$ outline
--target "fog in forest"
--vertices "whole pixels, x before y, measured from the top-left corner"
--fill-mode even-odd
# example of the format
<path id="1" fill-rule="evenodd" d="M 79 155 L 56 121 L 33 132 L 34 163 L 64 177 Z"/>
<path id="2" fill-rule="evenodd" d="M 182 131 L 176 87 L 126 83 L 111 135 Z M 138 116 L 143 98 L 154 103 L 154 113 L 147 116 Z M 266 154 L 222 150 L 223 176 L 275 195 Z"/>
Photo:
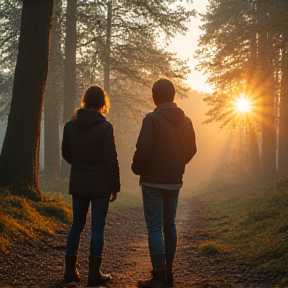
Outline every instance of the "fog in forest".
<path id="1" fill-rule="evenodd" d="M 113 273 L 113 284 L 120 283 L 127 287 L 136 283 L 136 277 L 152 274 L 149 287 L 172 285 L 174 267 L 176 287 L 288 287 L 288 31 L 288 0 L 163 0 L 159 1 L 85 0 L 0 0 L 0 282 L 0 286 L 36 287 L 68 287 L 67 278 L 73 287 L 82 287 L 88 274 L 87 286 L 91 286 L 90 275 L 95 276 L 98 284 L 111 278 L 100 273 L 103 228 L 109 193 L 111 205 L 107 219 L 107 235 L 103 252 L 106 270 Z M 197 153 L 186 166 L 179 202 L 178 191 L 160 196 L 152 190 L 139 187 L 139 177 L 132 173 L 131 165 L 143 119 L 155 106 L 152 99 L 152 86 L 160 78 L 170 79 L 176 91 L 175 102 L 192 121 L 196 137 Z M 147 135 L 147 146 L 142 137 L 132 168 L 155 187 L 178 189 L 184 160 L 195 154 L 194 139 L 189 122 L 184 121 L 176 128 L 180 139 L 165 146 L 174 128 L 147 120 L 141 136 Z M 83 99 L 88 88 L 97 84 L 108 94 L 111 106 L 101 103 L 91 105 Z M 85 224 L 83 216 L 88 198 L 70 197 L 76 195 L 91 195 L 91 229 L 86 224 L 79 246 L 76 240 Z M 120 186 L 112 132 L 114 132 L 120 170 Z M 164 108 L 173 107 L 160 97 L 154 101 Z M 164 247 L 160 240 L 161 212 L 163 220 Z M 172 144 L 190 147 L 179 153 Z M 61 153 L 64 126 L 65 132 L 63 160 Z M 99 118 L 89 127 L 92 113 Z M 80 280 L 76 265 L 83 277 L 78 285 L 72 282 Z M 103 113 L 112 126 L 104 120 L 98 112 Z M 174 223 L 177 204 L 177 230 Z M 145 219 L 148 229 L 148 253 Z M 71 230 L 65 240 L 72 217 Z M 179 109 L 172 117 L 178 118 Z M 90 114 L 81 119 L 81 113 Z M 179 242 L 175 233 L 179 230 Z"/>
<path id="2" fill-rule="evenodd" d="M 221 169 L 221 165 L 225 164 L 231 155 L 231 148 L 229 138 L 230 133 L 224 129 L 220 129 L 218 124 L 203 124 L 207 110 L 207 106 L 203 99 L 206 94 L 192 91 L 188 98 L 180 99 L 176 99 L 177 104 L 192 121 L 196 136 L 197 152 L 195 156 L 186 167 L 183 181 L 185 190 L 193 193 L 197 187 L 201 184 L 209 182 Z M 138 183 L 138 177 L 133 174 L 130 167 L 138 135 L 140 131 L 142 121 L 141 116 L 133 129 L 136 132 L 129 136 L 134 140 L 127 143 L 120 142 L 122 136 L 120 131 L 115 130 L 116 138 L 116 143 L 118 152 L 121 177 L 122 182 L 125 183 L 123 188 L 128 185 L 130 189 L 137 189 Z M 40 149 L 40 171 L 44 171 L 44 123 L 42 123 Z M 2 124 L 0 127 L 0 148 L 1 148 L 7 126 Z M 150 106 L 146 107 L 146 114 L 155 108 L 152 103 L 151 95 L 147 95 L 148 103 L 151 101 Z M 60 128 L 60 144 L 62 137 L 62 128 Z M 110 107 L 113 112 L 113 100 Z M 140 116 L 146 115 L 144 110 Z M 120 127 L 121 131 L 125 130 L 125 127 Z M 130 150 L 124 149 L 128 146 Z M 58 162 L 61 163 L 61 158 Z M 109 113 L 107 117 L 109 120 Z"/>
<path id="3" fill-rule="evenodd" d="M 71 117 L 82 94 L 91 83 L 100 84 L 108 93 L 112 105 L 107 117 L 114 127 L 123 189 L 137 190 L 138 177 L 131 172 L 131 163 L 143 117 L 154 108 L 151 98 L 152 83 L 162 76 L 168 77 L 174 82 L 178 96 L 176 101 L 193 123 L 196 135 L 197 153 L 187 166 L 184 178 L 184 188 L 192 193 L 204 183 L 215 183 L 219 184 L 251 182 L 261 183 L 265 180 L 273 181 L 288 174 L 287 89 L 288 48 L 286 33 L 287 3 L 283 1 L 268 1 L 266 6 L 260 1 L 238 1 L 226 7 L 225 0 L 213 5 L 207 1 L 174 1 L 172 6 L 168 0 L 160 3 L 131 2 L 131 6 L 112 1 L 80 1 L 78 6 L 72 1 L 57 0 L 54 5 L 52 34 L 50 46 L 49 73 L 45 93 L 36 106 L 33 91 L 24 97 L 32 95 L 29 109 L 20 109 L 28 120 L 25 129 L 30 132 L 30 123 L 35 124 L 34 136 L 29 140 L 38 141 L 38 128 L 41 121 L 41 133 L 39 157 L 40 181 L 51 179 L 55 182 L 69 177 L 69 167 L 61 158 L 62 127 Z M 29 51 L 17 59 L 22 6 L 19 2 L 4 1 L 0 11 L 6 26 L 0 28 L 6 37 L 1 48 L 0 97 L 0 149 L 3 143 L 14 86 L 20 104 L 23 98 L 21 85 L 13 84 L 16 62 L 29 56 Z M 7 164 L 15 151 L 22 150 L 21 141 L 14 141 L 23 129 L 17 124 L 17 114 L 9 113 L 14 120 L 5 153 Z M 31 162 L 37 168 L 33 144 L 27 144 L 26 150 L 34 157 Z M 38 111 L 43 105 L 43 112 L 34 115 L 32 119 L 27 111 Z M 12 143 L 18 143 L 18 148 L 9 149 Z M 26 83 L 23 74 L 17 78 Z M 16 160 L 13 165 L 17 168 Z"/>

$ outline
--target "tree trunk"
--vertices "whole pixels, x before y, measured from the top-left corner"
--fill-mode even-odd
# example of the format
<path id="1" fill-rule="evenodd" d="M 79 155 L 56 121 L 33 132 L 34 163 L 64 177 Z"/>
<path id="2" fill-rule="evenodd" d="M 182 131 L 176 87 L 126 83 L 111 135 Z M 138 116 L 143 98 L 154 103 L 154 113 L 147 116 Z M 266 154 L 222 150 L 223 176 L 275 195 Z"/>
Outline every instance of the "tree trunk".
<path id="1" fill-rule="evenodd" d="M 112 2 L 110 1 L 108 1 L 107 6 L 107 18 L 106 37 L 106 46 L 104 58 L 104 88 L 108 95 L 109 95 L 110 91 L 110 60 L 111 40 L 111 36 L 112 16 Z"/>
<path id="2" fill-rule="evenodd" d="M 257 181 L 259 181 L 261 178 L 260 159 L 258 142 L 257 138 L 257 134 L 254 127 L 249 127 L 249 159 L 250 163 L 249 168 L 251 177 L 252 175 L 252 180 Z"/>
<path id="3" fill-rule="evenodd" d="M 76 92 L 76 48 L 77 42 L 76 25 L 77 19 L 76 15 L 77 11 L 77 0 L 67 0 L 66 25 L 66 29 L 65 52 L 65 74 L 64 87 L 63 120 L 63 124 L 64 124 L 71 119 L 73 112 L 75 108 Z M 70 168 L 69 164 L 66 161 L 62 160 L 61 165 L 61 177 L 68 177 Z"/>
<path id="4" fill-rule="evenodd" d="M 66 25 L 65 53 L 65 68 L 64 91 L 64 96 L 63 119 L 63 124 L 64 124 L 71 119 L 75 107 L 76 93 L 76 49 L 77 41 L 76 28 L 76 24 L 77 0 L 67 0 Z"/>
<path id="5" fill-rule="evenodd" d="M 262 121 L 262 142 L 261 165 L 262 178 L 269 181 L 275 179 L 276 175 L 276 127 L 275 122 L 274 99 L 275 86 L 274 77 L 274 73 L 273 58 L 274 60 L 273 38 L 271 34 L 270 34 L 262 28 L 259 32 L 259 54 L 258 58 L 260 69 L 260 91 L 262 98 L 262 109 L 261 113 Z M 259 2 L 258 7 L 260 14 L 260 26 L 265 24 L 266 27 L 270 27 L 269 23 L 270 19 L 267 17 L 268 7 L 265 2 Z"/>
<path id="6" fill-rule="evenodd" d="M 60 150 L 59 135 L 60 113 L 60 96 L 62 93 L 62 84 L 61 71 L 62 67 L 61 38 L 61 14 L 62 0 L 55 0 L 54 4 L 53 19 L 53 26 L 51 38 L 50 60 L 49 73 L 45 98 L 44 109 L 44 174 L 46 179 L 57 180 L 60 172 Z"/>
<path id="7" fill-rule="evenodd" d="M 264 115 L 266 115 L 266 118 L 262 124 L 262 155 L 261 159 L 262 175 L 263 179 L 268 180 L 274 180 L 276 175 L 276 154 L 275 131 L 275 124 L 273 121 L 273 107 L 271 107 L 271 101 L 269 105 L 270 107 L 266 107 L 266 111 Z M 266 96 L 266 102 L 267 100 L 271 100 Z"/>
<path id="8" fill-rule="evenodd" d="M 274 103 L 274 96 L 275 86 L 273 76 L 273 72 L 272 67 L 268 67 L 263 65 L 261 72 L 263 73 L 262 84 L 261 82 L 262 100 L 262 144 L 261 163 L 261 167 L 262 175 L 263 179 L 270 181 L 275 179 L 276 175 L 276 133 Z M 263 64 L 267 63 L 264 59 Z"/>
<path id="9" fill-rule="evenodd" d="M 276 175 L 276 129 L 275 120 L 274 101 L 274 97 L 275 85 L 273 77 L 273 71 L 272 67 L 267 65 L 265 68 L 264 64 L 261 71 L 263 73 L 262 84 L 261 82 L 262 100 L 262 144 L 261 163 L 261 167 L 262 175 L 263 179 L 270 181 L 275 179 Z M 264 59 L 263 64 L 267 63 L 267 59 Z"/>
<path id="10" fill-rule="evenodd" d="M 50 41 L 50 35 L 52 22 L 53 0 L 47 0 L 43 1 L 35 0 L 23 0 L 23 5 L 21 23 L 19 46 L 19 50 L 15 72 L 11 106 L 8 120 L 8 124 L 0 159 L 0 186 L 9 188 L 12 192 L 36 201 L 43 199 L 43 196 L 39 188 L 38 181 L 39 150 L 40 130 L 45 87 L 47 79 Z"/>
<path id="11" fill-rule="evenodd" d="M 283 49 L 282 58 L 282 76 L 281 85 L 280 106 L 279 129 L 279 133 L 278 154 L 278 176 L 288 176 L 288 57 L 285 49 Z"/>
<path id="12" fill-rule="evenodd" d="M 258 181 L 261 179 L 260 155 L 256 129 L 258 124 L 254 120 L 248 128 L 249 146 L 249 169 L 248 169 L 253 180 Z M 250 59 L 247 71 L 247 81 L 248 93 L 253 96 L 253 78 L 254 80 L 256 75 L 257 61 L 257 37 L 255 32 L 253 30 L 250 40 Z M 253 4 L 252 10 L 254 21 L 256 20 L 255 15 L 255 8 Z M 253 101 L 256 99 L 250 99 Z"/>

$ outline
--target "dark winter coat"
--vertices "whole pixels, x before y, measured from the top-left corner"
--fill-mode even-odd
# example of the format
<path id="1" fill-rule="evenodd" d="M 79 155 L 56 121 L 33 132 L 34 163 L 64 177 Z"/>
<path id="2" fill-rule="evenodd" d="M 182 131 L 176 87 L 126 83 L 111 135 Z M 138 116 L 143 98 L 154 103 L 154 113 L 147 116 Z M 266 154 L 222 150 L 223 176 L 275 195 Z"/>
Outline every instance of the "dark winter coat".
<path id="1" fill-rule="evenodd" d="M 169 102 L 157 106 L 154 112 L 148 113 L 143 120 L 142 126 L 136 146 L 136 151 L 133 158 L 132 169 L 135 174 L 140 176 L 140 182 L 163 184 L 181 184 L 186 165 L 196 153 L 196 148 L 195 135 L 191 120 L 183 112 L 175 103 Z"/>
<path id="2" fill-rule="evenodd" d="M 95 110 L 79 109 L 77 112 L 76 120 L 71 120 L 65 124 L 63 133 L 62 150 L 62 156 L 71 166 L 69 189 L 69 193 L 73 195 L 104 196 L 108 196 L 113 192 L 120 192 L 119 168 L 113 130 L 113 126 L 106 119 L 102 114 Z"/>

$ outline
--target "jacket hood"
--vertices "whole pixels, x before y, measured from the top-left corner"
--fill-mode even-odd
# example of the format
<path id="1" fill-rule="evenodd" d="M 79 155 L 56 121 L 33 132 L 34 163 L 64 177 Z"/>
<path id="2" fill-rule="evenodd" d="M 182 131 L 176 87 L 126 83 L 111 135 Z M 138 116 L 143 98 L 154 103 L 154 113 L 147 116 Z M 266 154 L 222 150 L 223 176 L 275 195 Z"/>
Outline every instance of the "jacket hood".
<path id="1" fill-rule="evenodd" d="M 75 122 L 76 126 L 80 129 L 83 130 L 87 129 L 104 121 L 106 121 L 106 118 L 99 112 L 94 110 L 84 109 L 79 109 L 76 113 L 76 117 Z"/>
<path id="2" fill-rule="evenodd" d="M 179 108 L 176 103 L 172 102 L 166 102 L 168 103 L 164 103 L 156 107 L 154 111 L 162 115 L 172 123 L 174 124 L 178 124 L 184 120 L 185 116 L 185 115 L 184 111 Z"/>

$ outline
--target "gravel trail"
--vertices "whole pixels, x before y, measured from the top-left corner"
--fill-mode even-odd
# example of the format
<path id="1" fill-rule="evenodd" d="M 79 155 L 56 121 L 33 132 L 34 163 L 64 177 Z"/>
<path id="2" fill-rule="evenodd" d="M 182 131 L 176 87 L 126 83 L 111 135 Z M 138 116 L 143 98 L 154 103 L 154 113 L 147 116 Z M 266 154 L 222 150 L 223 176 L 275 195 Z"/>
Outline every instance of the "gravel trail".
<path id="1" fill-rule="evenodd" d="M 178 244 L 175 263 L 175 288 L 186 287 L 212 288 L 221 287 L 246 288 L 250 287 L 259 288 L 281 287 L 276 285 L 277 279 L 270 278 L 265 275 L 252 273 L 253 267 L 238 264 L 227 255 L 218 255 L 206 257 L 200 254 L 197 248 L 200 242 L 213 239 L 218 236 L 207 228 L 209 219 L 203 216 L 203 205 L 195 198 L 184 198 L 180 198 L 177 217 L 178 237 Z M 105 244 L 102 269 L 104 273 L 112 273 L 113 279 L 110 285 L 111 288 L 121 288 L 136 287 L 137 280 L 146 278 L 150 276 L 151 265 L 148 251 L 146 230 L 142 208 L 132 208 L 114 209 L 112 204 L 106 221 Z M 41 241 L 18 243 L 10 254 L 6 255 L 0 254 L 0 287 L 29 287 L 54 288 L 59 287 L 64 271 L 64 256 L 66 237 L 69 227 L 63 224 L 56 234 L 43 237 Z M 80 283 L 65 286 L 78 288 L 85 287 L 88 272 L 89 226 L 87 224 L 81 239 L 79 255 L 79 268 L 82 278 Z"/>

